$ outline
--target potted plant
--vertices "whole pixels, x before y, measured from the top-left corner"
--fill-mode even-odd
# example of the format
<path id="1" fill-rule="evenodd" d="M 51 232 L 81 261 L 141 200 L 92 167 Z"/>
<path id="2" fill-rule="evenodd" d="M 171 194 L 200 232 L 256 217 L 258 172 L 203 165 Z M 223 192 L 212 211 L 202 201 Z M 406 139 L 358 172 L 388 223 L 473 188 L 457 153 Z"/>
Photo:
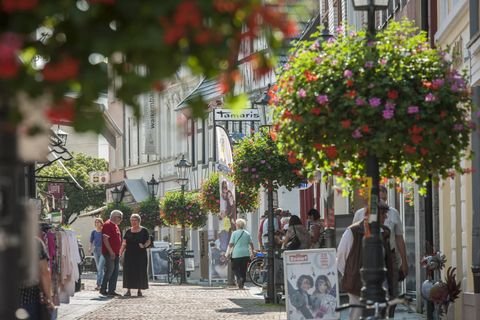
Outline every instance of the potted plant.
<path id="1" fill-rule="evenodd" d="M 206 224 L 208 217 L 206 213 L 202 211 L 200 204 L 199 194 L 194 192 L 171 191 L 166 193 L 160 204 L 161 211 L 161 217 L 166 226 L 175 226 L 175 225 L 197 229 L 202 227 Z"/>

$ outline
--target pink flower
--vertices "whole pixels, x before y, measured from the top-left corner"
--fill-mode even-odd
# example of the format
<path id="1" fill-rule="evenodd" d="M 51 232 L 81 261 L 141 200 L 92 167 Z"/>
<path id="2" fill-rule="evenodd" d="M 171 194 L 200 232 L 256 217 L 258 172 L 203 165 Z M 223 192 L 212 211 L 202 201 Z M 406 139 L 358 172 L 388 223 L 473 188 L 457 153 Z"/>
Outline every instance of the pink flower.
<path id="1" fill-rule="evenodd" d="M 353 72 L 350 70 L 346 69 L 343 74 L 345 78 L 349 78 L 348 79 L 352 77 L 353 76 Z"/>
<path id="2" fill-rule="evenodd" d="M 328 103 L 329 102 L 328 97 L 327 95 L 318 95 L 316 99 L 317 103 L 321 104 L 319 105 L 324 105 Z"/>
<path id="3" fill-rule="evenodd" d="M 419 112 L 419 107 L 417 106 L 412 105 L 407 108 L 407 113 L 410 114 L 415 114 Z"/>
<path id="4" fill-rule="evenodd" d="M 355 104 L 358 106 L 362 106 L 366 104 L 365 100 L 362 98 L 358 97 L 357 99 L 356 97 Z"/>
<path id="5" fill-rule="evenodd" d="M 374 67 L 374 62 L 372 61 L 369 61 L 365 62 L 365 68 L 366 68 L 370 69 Z"/>
<path id="6" fill-rule="evenodd" d="M 380 59 L 379 63 L 382 65 L 386 65 L 388 61 L 386 58 L 381 58 L 383 59 Z"/>
<path id="7" fill-rule="evenodd" d="M 297 93 L 298 97 L 301 98 L 305 98 L 307 95 L 306 91 L 302 88 L 298 90 Z"/>
<path id="8" fill-rule="evenodd" d="M 428 102 L 432 102 L 436 101 L 436 96 L 434 94 L 430 93 L 428 93 L 425 97 L 425 101 Z"/>
<path id="9" fill-rule="evenodd" d="M 393 118 L 394 116 L 394 109 L 384 109 L 383 112 L 383 118 L 388 120 L 389 119 Z"/>
<path id="10" fill-rule="evenodd" d="M 244 172 L 248 172 L 249 170 L 249 168 L 247 167 L 245 168 L 243 168 L 242 171 Z"/>
<path id="11" fill-rule="evenodd" d="M 256 168 L 251 168 L 251 172 L 256 172 Z"/>
<path id="12" fill-rule="evenodd" d="M 265 164 L 266 162 L 266 160 L 262 160 L 264 159 L 260 160 L 261 165 L 262 164 Z"/>
<path id="13" fill-rule="evenodd" d="M 373 97 L 369 99 L 369 102 L 370 106 L 374 107 L 378 107 L 381 103 L 381 99 L 377 97 Z"/>
<path id="14" fill-rule="evenodd" d="M 456 131 L 462 131 L 464 128 L 463 124 L 458 124 L 458 123 L 454 125 L 453 130 Z"/>
<path id="15" fill-rule="evenodd" d="M 386 109 L 394 109 L 396 105 L 396 104 L 390 101 L 387 101 L 385 104 Z"/>
<path id="16" fill-rule="evenodd" d="M 360 130 L 361 129 L 355 129 L 352 134 L 352 137 L 356 139 L 358 139 L 364 136 L 362 134 Z"/>

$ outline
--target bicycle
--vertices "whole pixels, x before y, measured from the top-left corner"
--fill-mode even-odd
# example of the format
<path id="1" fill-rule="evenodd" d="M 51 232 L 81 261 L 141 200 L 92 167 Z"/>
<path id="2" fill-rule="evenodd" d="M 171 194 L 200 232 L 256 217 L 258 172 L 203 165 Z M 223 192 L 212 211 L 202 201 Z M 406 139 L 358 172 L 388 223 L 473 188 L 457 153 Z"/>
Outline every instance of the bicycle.
<path id="1" fill-rule="evenodd" d="M 266 280 L 265 272 L 264 267 L 266 255 L 264 252 L 256 252 L 255 255 L 254 259 L 249 263 L 247 270 L 247 274 L 249 275 L 250 279 L 254 285 L 261 287 L 262 287 Z"/>
<path id="2" fill-rule="evenodd" d="M 167 280 L 170 285 L 173 281 L 174 278 L 178 284 L 182 283 L 183 260 L 181 254 L 181 250 L 177 249 L 172 249 L 168 250 L 168 267 Z"/>
<path id="3" fill-rule="evenodd" d="M 338 307 L 336 309 L 337 312 L 350 308 L 356 308 L 369 309 L 374 311 L 374 315 L 366 316 L 365 320 L 381 320 L 388 319 L 389 309 L 392 306 L 400 304 L 403 304 L 414 311 L 410 305 L 413 299 L 408 297 L 404 295 L 402 295 L 394 299 L 384 302 L 372 302 L 370 301 L 365 304 L 345 304 Z M 385 316 L 382 315 L 385 314 Z"/>

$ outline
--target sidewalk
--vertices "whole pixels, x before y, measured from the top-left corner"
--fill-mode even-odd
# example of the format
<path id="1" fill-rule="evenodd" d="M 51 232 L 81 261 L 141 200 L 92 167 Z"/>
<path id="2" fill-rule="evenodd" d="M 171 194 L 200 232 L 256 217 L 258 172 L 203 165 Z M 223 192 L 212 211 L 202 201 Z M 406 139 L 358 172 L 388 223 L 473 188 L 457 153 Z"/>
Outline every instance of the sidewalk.
<path id="1" fill-rule="evenodd" d="M 199 281 L 190 280 L 189 285 L 170 285 L 158 282 L 150 282 L 150 288 L 144 291 L 144 297 L 136 297 L 136 292 L 132 291 L 133 297 L 103 298 L 94 289 L 96 281 L 88 279 L 81 279 L 86 288 L 74 296 L 69 304 L 63 304 L 59 307 L 58 319 L 64 320 L 85 319 L 93 320 L 124 319 L 154 320 L 159 319 L 197 319 L 201 320 L 214 319 L 241 319 L 286 320 L 287 316 L 284 305 L 265 305 L 260 288 L 248 284 L 247 290 L 240 290 L 223 286 L 216 286 L 208 287 L 206 283 L 192 284 Z M 405 307 L 398 307 L 395 319 L 415 320 L 424 319 L 421 315 L 406 312 Z M 120 280 L 117 287 L 118 293 L 125 293 Z M 348 319 L 348 312 L 342 312 L 341 319 Z"/>

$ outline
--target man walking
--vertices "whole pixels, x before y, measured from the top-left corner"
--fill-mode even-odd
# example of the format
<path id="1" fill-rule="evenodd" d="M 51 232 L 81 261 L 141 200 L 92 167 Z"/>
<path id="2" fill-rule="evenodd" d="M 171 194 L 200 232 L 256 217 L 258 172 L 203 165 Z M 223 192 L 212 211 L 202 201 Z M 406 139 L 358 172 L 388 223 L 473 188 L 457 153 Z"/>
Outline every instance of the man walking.
<path id="1" fill-rule="evenodd" d="M 363 265 L 362 260 L 362 253 L 363 249 L 362 242 L 365 232 L 363 219 L 353 224 L 346 229 L 340 241 L 337 252 L 337 267 L 339 272 L 342 276 L 341 288 L 348 293 L 350 304 L 360 304 L 360 296 L 362 285 L 360 271 Z M 381 237 L 384 248 L 385 258 L 385 265 L 387 269 L 387 283 L 390 288 L 393 280 L 393 271 L 392 269 L 393 259 L 389 245 L 389 240 L 390 230 L 384 224 L 388 207 L 381 199 L 378 204 L 378 212 L 381 228 Z M 358 320 L 362 314 L 362 309 L 358 308 L 350 308 L 349 320 Z"/>
<path id="2" fill-rule="evenodd" d="M 391 298 L 398 296 L 399 290 L 398 282 L 403 280 L 408 273 L 408 266 L 406 254 L 406 248 L 403 233 L 404 235 L 403 225 L 398 211 L 389 205 L 387 215 L 384 223 L 390 230 L 389 244 L 392 251 L 393 265 L 393 269 L 392 273 L 393 277 L 392 288 L 389 288 L 389 293 L 394 296 L 389 297 Z M 366 209 L 362 208 L 356 211 L 352 224 L 364 220 L 365 210 Z M 388 194 L 386 186 L 381 185 L 379 188 L 379 198 L 386 203 Z M 395 306 L 390 307 L 390 312 L 389 316 L 393 318 L 395 309 Z"/>
<path id="3" fill-rule="evenodd" d="M 103 240 L 102 251 L 105 261 L 105 271 L 100 291 L 100 294 L 104 296 L 119 296 L 121 295 L 115 292 L 119 269 L 119 256 L 122 240 L 121 232 L 118 226 L 121 222 L 124 214 L 118 210 L 113 210 L 110 215 L 110 219 L 105 222 L 102 229 Z M 108 291 L 106 290 L 108 285 Z"/>

